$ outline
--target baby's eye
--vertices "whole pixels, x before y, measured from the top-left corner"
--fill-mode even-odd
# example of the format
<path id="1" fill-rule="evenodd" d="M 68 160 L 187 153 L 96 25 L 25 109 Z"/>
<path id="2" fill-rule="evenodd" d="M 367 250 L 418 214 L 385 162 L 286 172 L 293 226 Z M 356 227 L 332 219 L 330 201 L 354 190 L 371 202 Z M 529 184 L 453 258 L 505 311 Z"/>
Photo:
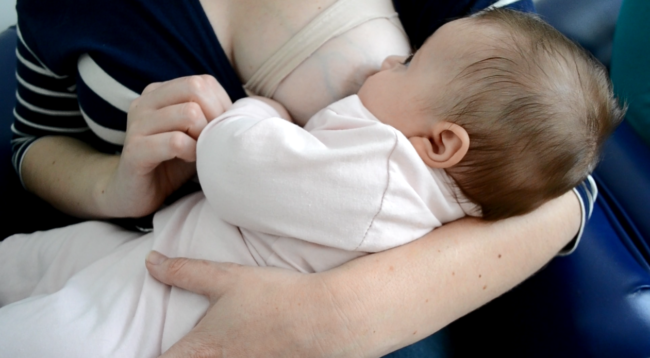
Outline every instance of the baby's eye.
<path id="1" fill-rule="evenodd" d="M 406 66 L 407 65 L 410 63 L 414 56 L 414 54 L 409 55 L 407 58 L 406 58 L 402 64 Z"/>

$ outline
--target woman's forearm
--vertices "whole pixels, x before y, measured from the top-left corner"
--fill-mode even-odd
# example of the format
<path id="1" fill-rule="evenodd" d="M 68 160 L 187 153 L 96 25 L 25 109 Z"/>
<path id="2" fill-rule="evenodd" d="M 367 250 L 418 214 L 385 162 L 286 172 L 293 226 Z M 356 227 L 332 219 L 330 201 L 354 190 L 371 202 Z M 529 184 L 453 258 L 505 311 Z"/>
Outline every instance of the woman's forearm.
<path id="1" fill-rule="evenodd" d="M 380 356 L 421 339 L 504 293 L 537 271 L 564 247 L 577 232 L 580 224 L 580 207 L 574 193 L 569 193 L 546 204 L 531 214 L 492 223 L 466 218 L 439 228 L 419 240 L 395 249 L 357 259 L 329 272 L 319 274 L 331 297 L 326 300 L 336 302 L 346 330 L 353 333 L 349 351 L 362 351 L 365 356 Z M 324 309 L 323 314 L 331 314 Z"/>
<path id="2" fill-rule="evenodd" d="M 84 218 L 99 218 L 111 216 L 105 212 L 106 206 L 101 202 L 103 198 L 100 187 L 115 168 L 119 161 L 119 157 L 99 153 L 89 146 L 73 138 L 52 136 L 42 138 L 33 144 L 25 155 L 21 168 L 21 172 L 24 184 L 27 189 L 45 200 L 58 209 L 71 215 Z"/>
<path id="3" fill-rule="evenodd" d="M 527 215 L 488 224 L 476 219 L 465 219 L 445 225 L 415 242 L 383 252 L 359 258 L 330 271 L 307 275 L 285 270 L 243 266 L 182 258 L 167 259 L 159 254 L 150 255 L 147 261 L 148 271 L 161 282 L 204 295 L 210 299 L 211 306 L 205 316 L 190 333 L 165 353 L 164 357 L 185 357 L 194 354 L 205 356 L 324 357 L 379 357 L 425 337 L 512 288 L 539 269 L 563 248 L 577 232 L 580 224 L 580 206 L 574 194 L 570 192 Z"/>
<path id="4" fill-rule="evenodd" d="M 21 166 L 23 182 L 27 188 L 61 210 L 80 217 L 99 218 L 140 217 L 154 212 L 172 192 L 176 190 L 196 173 L 196 140 L 207 123 L 207 118 L 216 118 L 232 104 L 224 89 L 213 76 L 203 75 L 179 78 L 162 83 L 153 83 L 146 87 L 141 96 L 131 102 L 128 114 L 124 143 L 121 155 L 106 155 L 73 138 L 54 136 L 41 138 L 28 149 Z"/>

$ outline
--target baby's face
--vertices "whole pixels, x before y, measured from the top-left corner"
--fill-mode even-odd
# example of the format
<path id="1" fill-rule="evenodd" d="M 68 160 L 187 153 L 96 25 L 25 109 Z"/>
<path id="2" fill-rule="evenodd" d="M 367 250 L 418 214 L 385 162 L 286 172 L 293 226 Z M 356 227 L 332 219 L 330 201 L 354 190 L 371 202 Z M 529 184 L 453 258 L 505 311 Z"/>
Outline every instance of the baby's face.
<path id="1" fill-rule="evenodd" d="M 476 57 L 472 54 L 486 47 L 486 42 L 495 40 L 488 28 L 480 25 L 470 18 L 465 18 L 450 22 L 438 29 L 412 57 L 400 56 L 393 56 L 386 58 L 380 71 L 368 78 L 361 87 L 358 94 L 363 104 L 381 121 L 398 129 L 407 137 L 423 135 L 432 121 L 438 120 L 433 115 L 433 109 L 448 96 L 453 96 L 448 85 L 460 71 Z"/>

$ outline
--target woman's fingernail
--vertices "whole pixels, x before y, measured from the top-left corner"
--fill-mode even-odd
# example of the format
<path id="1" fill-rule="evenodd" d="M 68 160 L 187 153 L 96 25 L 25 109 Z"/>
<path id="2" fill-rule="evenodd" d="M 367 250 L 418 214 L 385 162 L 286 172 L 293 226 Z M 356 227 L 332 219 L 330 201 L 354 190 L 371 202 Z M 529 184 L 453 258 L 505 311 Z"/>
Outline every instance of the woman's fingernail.
<path id="1" fill-rule="evenodd" d="M 160 264 L 165 260 L 168 258 L 156 251 L 151 250 L 146 259 L 146 261 L 154 265 L 156 265 Z"/>

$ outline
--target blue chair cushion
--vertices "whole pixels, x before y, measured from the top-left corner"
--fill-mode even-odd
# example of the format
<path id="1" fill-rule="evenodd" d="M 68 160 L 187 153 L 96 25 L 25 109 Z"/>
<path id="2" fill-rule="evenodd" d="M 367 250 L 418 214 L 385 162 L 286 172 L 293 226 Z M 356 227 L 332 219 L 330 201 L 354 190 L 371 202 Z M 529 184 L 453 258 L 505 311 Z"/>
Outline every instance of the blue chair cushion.
<path id="1" fill-rule="evenodd" d="M 612 56 L 611 75 L 615 90 L 622 100 L 629 104 L 626 120 L 650 146 L 650 23 L 648 19 L 650 15 L 650 1 L 644 0 L 624 0 L 619 17 L 619 24 L 616 29 Z"/>

